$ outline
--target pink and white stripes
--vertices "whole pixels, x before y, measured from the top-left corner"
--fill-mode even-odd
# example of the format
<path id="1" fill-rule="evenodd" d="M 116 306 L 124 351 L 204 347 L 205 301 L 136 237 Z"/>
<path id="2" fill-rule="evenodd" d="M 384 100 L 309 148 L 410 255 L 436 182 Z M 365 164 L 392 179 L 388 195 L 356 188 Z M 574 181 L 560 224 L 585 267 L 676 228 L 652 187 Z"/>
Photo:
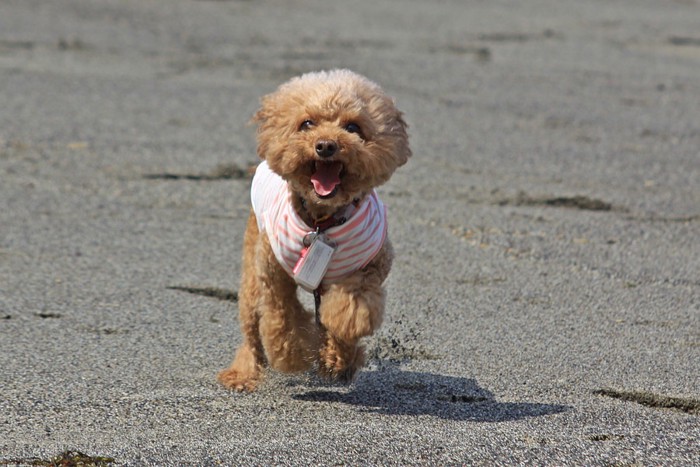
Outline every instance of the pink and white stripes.
<path id="1" fill-rule="evenodd" d="M 294 210 L 290 201 L 291 194 L 285 181 L 270 169 L 264 160 L 258 167 L 252 182 L 251 198 L 259 229 L 266 232 L 276 257 L 287 273 L 293 276 L 292 271 L 302 253 L 304 236 L 314 230 L 305 223 Z M 323 232 L 336 246 L 327 271 L 322 280 L 323 285 L 331 284 L 339 281 L 367 265 L 381 249 L 387 234 L 386 208 L 373 190 L 357 207 L 351 206 L 347 209 L 354 211 L 345 213 L 346 220 L 344 224 L 329 228 Z"/>

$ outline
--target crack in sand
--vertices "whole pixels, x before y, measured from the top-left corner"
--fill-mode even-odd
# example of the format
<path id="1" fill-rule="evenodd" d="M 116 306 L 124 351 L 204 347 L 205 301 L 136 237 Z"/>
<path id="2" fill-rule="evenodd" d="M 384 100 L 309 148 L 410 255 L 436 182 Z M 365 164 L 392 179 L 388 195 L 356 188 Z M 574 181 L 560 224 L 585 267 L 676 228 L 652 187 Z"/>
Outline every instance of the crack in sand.
<path id="1" fill-rule="evenodd" d="M 675 410 L 694 415 L 700 415 L 700 400 L 696 399 L 665 396 L 643 391 L 624 391 L 605 388 L 593 391 L 593 394 L 637 403 L 648 407 Z"/>

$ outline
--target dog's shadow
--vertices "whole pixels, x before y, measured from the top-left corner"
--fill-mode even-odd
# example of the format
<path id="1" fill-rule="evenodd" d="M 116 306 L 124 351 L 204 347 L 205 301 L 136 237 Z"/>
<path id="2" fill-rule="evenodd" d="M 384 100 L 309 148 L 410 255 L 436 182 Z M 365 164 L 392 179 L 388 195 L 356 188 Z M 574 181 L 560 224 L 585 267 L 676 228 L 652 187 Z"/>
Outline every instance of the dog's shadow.
<path id="1" fill-rule="evenodd" d="M 555 414 L 566 411 L 570 408 L 562 405 L 525 402 L 503 402 L 495 400 L 493 394 L 479 386 L 474 379 L 400 370 L 395 364 L 381 364 L 378 370 L 363 372 L 352 386 L 348 388 L 326 387 L 322 389 L 316 389 L 291 396 L 296 400 L 320 403 L 337 403 L 355 406 L 366 412 L 388 415 L 426 415 L 452 420 L 482 422 L 499 422 Z"/>

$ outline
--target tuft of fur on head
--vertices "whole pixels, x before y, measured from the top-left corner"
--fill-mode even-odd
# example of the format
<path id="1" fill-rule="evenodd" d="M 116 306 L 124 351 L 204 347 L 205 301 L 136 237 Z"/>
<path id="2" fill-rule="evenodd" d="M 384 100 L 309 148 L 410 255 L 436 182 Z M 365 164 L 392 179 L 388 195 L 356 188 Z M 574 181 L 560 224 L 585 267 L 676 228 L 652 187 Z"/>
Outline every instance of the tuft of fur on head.
<path id="1" fill-rule="evenodd" d="M 331 70 L 304 74 L 281 85 L 276 91 L 263 97 L 260 106 L 252 121 L 258 124 L 258 155 L 267 162 L 271 169 L 287 181 L 291 190 L 305 200 L 307 205 L 321 209 L 339 208 L 365 196 L 374 188 L 386 182 L 397 168 L 406 163 L 411 154 L 409 147 L 405 121 L 393 101 L 378 85 L 366 78 L 349 70 Z M 339 182 L 331 194 L 319 195 L 311 180 L 319 164 L 331 164 L 338 169 Z M 331 157 L 321 157 L 316 149 L 320 142 L 334 142 L 338 147 Z"/>

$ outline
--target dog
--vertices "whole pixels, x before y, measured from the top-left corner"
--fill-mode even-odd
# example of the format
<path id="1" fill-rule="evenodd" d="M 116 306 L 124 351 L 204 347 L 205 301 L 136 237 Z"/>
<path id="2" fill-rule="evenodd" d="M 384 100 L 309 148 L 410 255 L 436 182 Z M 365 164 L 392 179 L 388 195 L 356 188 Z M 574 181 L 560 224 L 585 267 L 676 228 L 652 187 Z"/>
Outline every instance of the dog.
<path id="1" fill-rule="evenodd" d="M 243 340 L 230 367 L 218 373 L 218 379 L 225 387 L 239 391 L 253 391 L 258 387 L 268 366 L 281 372 L 302 372 L 314 368 L 326 380 L 350 383 L 364 363 L 364 349 L 359 340 L 372 334 L 381 325 L 385 304 L 385 291 L 382 285 L 391 268 L 394 252 L 387 236 L 386 210 L 374 189 L 388 180 L 396 169 L 405 164 L 411 155 L 405 120 L 393 101 L 377 84 L 354 72 L 341 69 L 308 73 L 292 79 L 261 99 L 261 105 L 251 121 L 257 125 L 257 154 L 262 160 L 255 171 L 251 189 L 252 207 L 243 241 L 243 261 L 239 303 L 239 319 Z M 315 314 L 304 309 L 296 294 L 299 286 L 314 294 Z"/>

